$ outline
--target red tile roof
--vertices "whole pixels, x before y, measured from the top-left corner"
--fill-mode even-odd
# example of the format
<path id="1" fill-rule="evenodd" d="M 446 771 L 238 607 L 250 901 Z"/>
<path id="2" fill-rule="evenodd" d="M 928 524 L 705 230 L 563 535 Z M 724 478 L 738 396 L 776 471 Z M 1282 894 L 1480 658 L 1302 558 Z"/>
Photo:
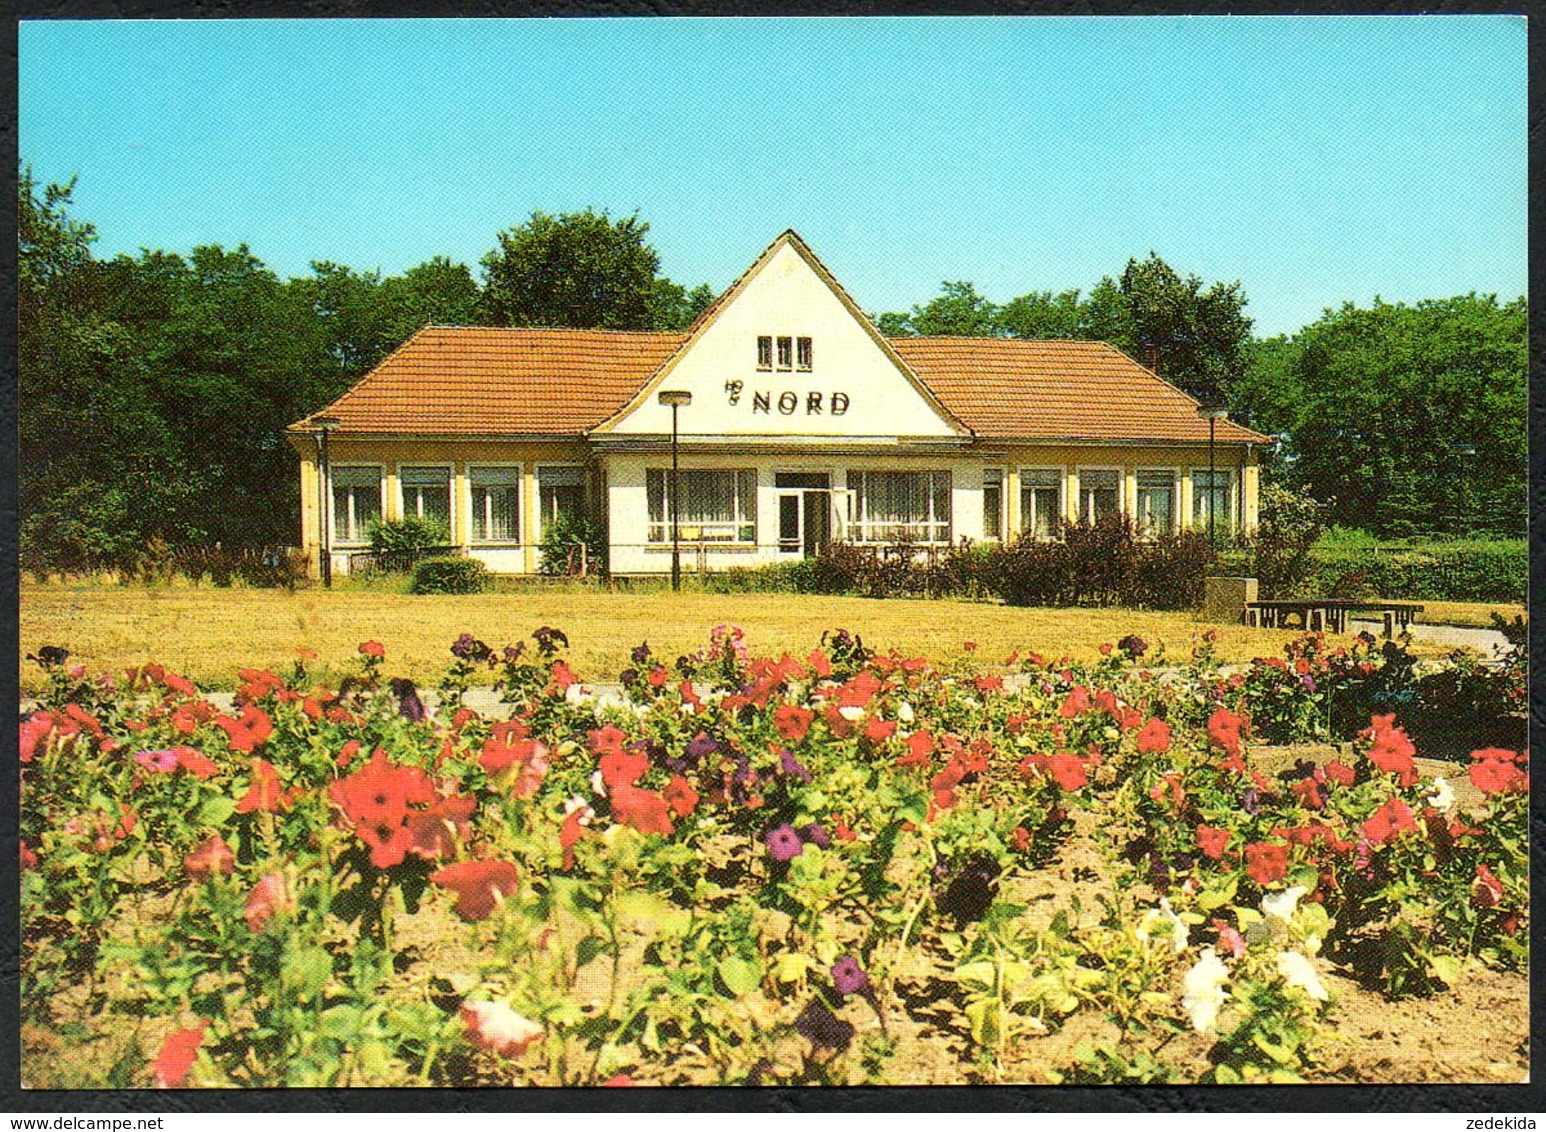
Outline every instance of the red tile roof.
<path id="1" fill-rule="evenodd" d="M 406 433 L 441 435 L 579 435 L 601 423 L 629 399 L 685 339 L 683 334 L 586 330 L 431 326 L 420 331 L 318 415 L 339 419 L 339 432 Z"/>
<path id="2" fill-rule="evenodd" d="M 619 411 L 687 338 L 685 334 L 587 330 L 427 327 L 316 416 L 338 417 L 340 432 L 446 435 L 582 435 Z M 995 440 L 1206 441 L 1209 425 L 1195 414 L 1197 402 L 1112 347 L 1099 342 L 956 338 L 891 338 L 896 352 L 949 411 L 981 437 Z M 1222 420 L 1216 428 L 1219 442 L 1264 442 L 1270 438 Z"/>
<path id="3" fill-rule="evenodd" d="M 933 337 L 891 339 L 894 349 L 945 405 L 981 437 L 1001 440 L 1038 439 L 1207 441 L 1209 423 L 1197 415 L 1198 402 L 1104 342 Z M 1216 426 L 1217 441 L 1264 443 L 1270 438 L 1223 419 Z"/>

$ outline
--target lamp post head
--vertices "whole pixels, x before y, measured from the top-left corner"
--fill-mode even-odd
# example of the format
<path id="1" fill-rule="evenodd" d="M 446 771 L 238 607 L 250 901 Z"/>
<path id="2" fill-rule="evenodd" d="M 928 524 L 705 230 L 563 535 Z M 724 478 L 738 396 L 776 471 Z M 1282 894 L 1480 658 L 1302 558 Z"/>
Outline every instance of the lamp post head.
<path id="1" fill-rule="evenodd" d="M 1227 419 L 1228 415 L 1228 407 L 1219 405 L 1199 405 L 1196 411 L 1198 416 L 1205 420 L 1212 421 Z"/>
<path id="2" fill-rule="evenodd" d="M 658 395 L 658 400 L 660 404 L 674 408 L 689 405 L 693 399 L 690 391 L 680 390 L 661 390 Z"/>

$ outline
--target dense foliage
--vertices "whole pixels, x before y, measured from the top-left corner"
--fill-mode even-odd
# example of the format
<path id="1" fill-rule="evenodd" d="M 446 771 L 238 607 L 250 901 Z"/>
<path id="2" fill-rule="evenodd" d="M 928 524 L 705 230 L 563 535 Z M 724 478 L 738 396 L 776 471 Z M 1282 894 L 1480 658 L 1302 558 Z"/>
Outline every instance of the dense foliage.
<path id="1" fill-rule="evenodd" d="M 415 594 L 469 594 L 481 592 L 488 584 L 488 570 L 481 560 L 463 556 L 437 556 L 420 560 L 413 566 L 408 590 Z"/>
<path id="2" fill-rule="evenodd" d="M 722 625 L 703 649 L 674 661 L 634 648 L 621 700 L 587 696 L 553 628 L 501 651 L 463 633 L 432 708 L 409 680 L 388 678 L 381 644 L 362 643 L 359 669 L 337 688 L 315 684 L 302 657 L 289 675 L 247 668 L 232 706 L 217 707 L 160 664 L 92 677 L 58 647 L 38 650 L 50 688 L 20 726 L 23 1075 L 30 1084 L 124 1087 L 666 1083 L 876 1083 L 914 1080 L 929 1043 L 953 1080 L 1281 1082 L 1313 1078 L 1338 1039 L 1337 976 L 1396 997 L 1431 994 L 1484 966 L 1520 969 L 1528 936 L 1527 754 L 1497 747 L 1467 751 L 1453 782 L 1419 775 L 1398 705 L 1333 752 L 1271 762 L 1252 737 L 1284 716 L 1314 714 L 1317 681 L 1338 670 L 1372 679 L 1394 660 L 1370 649 L 1328 652 L 1316 637 L 1259 666 L 1291 675 L 1264 705 L 1254 674 L 1222 670 L 1204 636 L 1188 657 L 1166 657 L 1128 636 L 1092 665 L 1016 656 L 1009 671 L 941 670 L 922 657 L 880 656 L 840 630 L 801 659 L 751 656 L 739 630 Z M 1097 844 L 1101 871 L 1030 897 L 1078 826 Z M 1111 1037 L 1044 1059 L 1035 1044 L 1073 1024 Z M 464 705 L 469 681 L 492 670 L 503 705 L 493 716 Z"/>
<path id="3" fill-rule="evenodd" d="M 497 260 L 498 286 L 480 287 L 467 267 L 438 256 L 393 277 L 319 261 L 306 276 L 283 280 L 243 247 L 199 246 L 186 256 L 154 249 L 101 261 L 93 257 L 94 228 L 71 213 L 71 185 L 39 185 L 25 168 L 19 177 L 18 406 L 20 548 L 24 566 L 43 572 L 140 571 L 153 545 L 256 548 L 294 544 L 300 527 L 295 455 L 282 436 L 286 426 L 329 403 L 426 323 L 459 325 L 522 320 L 492 298 L 512 286 L 520 266 Z M 708 303 L 707 288 L 690 291 L 654 273 L 654 252 L 637 247 L 649 271 L 639 284 L 648 293 L 640 327 L 682 329 Z M 579 233 L 545 261 L 547 272 L 560 270 L 564 253 L 582 257 L 594 225 L 585 217 L 539 217 L 501 235 L 501 246 L 524 246 L 538 229 L 549 242 Z M 575 309 L 579 325 L 624 325 L 612 313 Z M 631 221 L 618 224 L 628 239 L 640 240 L 647 225 Z"/>

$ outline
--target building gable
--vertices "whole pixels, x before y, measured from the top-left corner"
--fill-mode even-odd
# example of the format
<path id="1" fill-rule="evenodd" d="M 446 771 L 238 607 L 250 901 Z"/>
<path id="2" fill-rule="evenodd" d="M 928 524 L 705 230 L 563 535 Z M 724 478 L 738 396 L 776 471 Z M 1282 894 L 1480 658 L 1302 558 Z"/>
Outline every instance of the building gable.
<path id="1" fill-rule="evenodd" d="M 684 343 L 618 414 L 592 432 L 598 436 L 664 435 L 671 432 L 671 412 L 656 399 L 661 389 L 690 391 L 692 404 L 681 412 L 680 432 L 691 437 L 965 437 L 971 434 L 924 385 L 793 231 L 776 239 L 746 274 L 701 318 Z"/>

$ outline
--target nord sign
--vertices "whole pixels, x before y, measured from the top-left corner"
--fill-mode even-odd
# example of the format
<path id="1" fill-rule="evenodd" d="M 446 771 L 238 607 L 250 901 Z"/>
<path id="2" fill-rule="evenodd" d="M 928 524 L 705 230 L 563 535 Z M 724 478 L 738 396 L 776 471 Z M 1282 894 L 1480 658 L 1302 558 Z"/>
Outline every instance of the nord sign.
<path id="1" fill-rule="evenodd" d="M 753 390 L 751 394 L 751 411 L 755 414 L 778 414 L 786 416 L 794 415 L 803 409 L 804 415 L 821 415 L 842 416 L 848 411 L 850 404 L 849 396 L 845 392 L 835 391 L 828 395 L 818 391 L 807 391 L 803 395 L 791 390 L 779 392 Z M 732 406 L 740 404 L 744 388 L 744 382 L 731 379 L 724 384 L 728 402 Z"/>

